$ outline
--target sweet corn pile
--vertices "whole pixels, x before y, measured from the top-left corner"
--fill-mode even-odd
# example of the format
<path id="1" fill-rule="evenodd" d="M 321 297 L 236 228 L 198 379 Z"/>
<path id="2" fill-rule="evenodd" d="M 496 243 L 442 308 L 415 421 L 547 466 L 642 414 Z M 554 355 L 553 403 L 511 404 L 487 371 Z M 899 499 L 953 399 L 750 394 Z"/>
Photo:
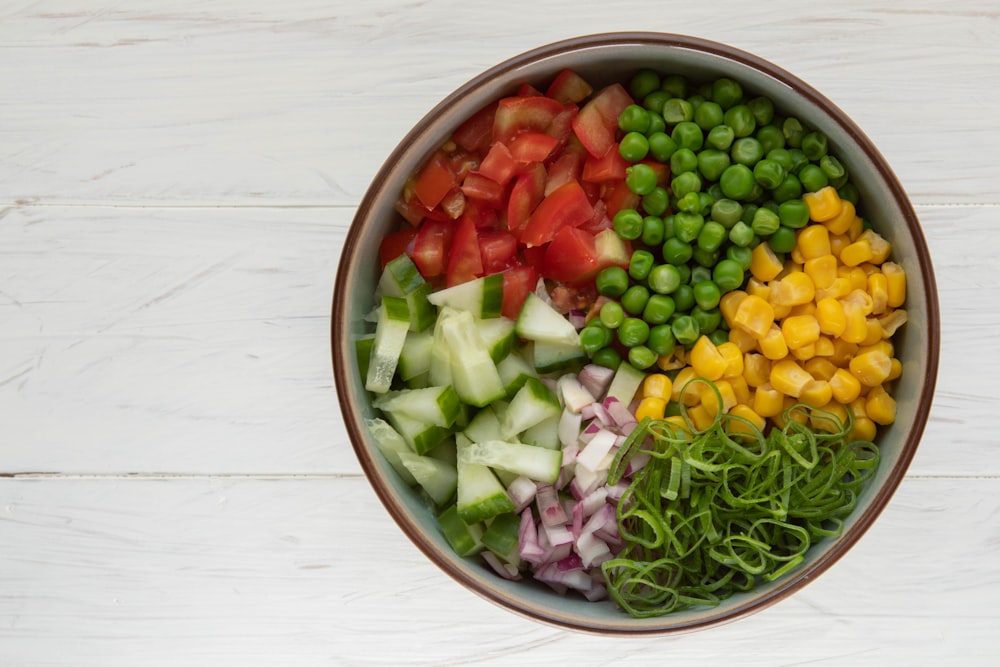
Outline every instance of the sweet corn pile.
<path id="1" fill-rule="evenodd" d="M 671 380 L 666 373 L 651 373 L 643 384 L 636 418 L 663 419 L 671 402 L 683 401 L 687 415 L 696 429 L 708 428 L 719 413 L 737 415 L 763 431 L 769 420 L 779 426 L 784 410 L 797 402 L 834 413 L 846 423 L 849 410 L 853 417 L 853 438 L 873 441 L 878 427 L 894 423 L 897 406 L 891 394 L 891 383 L 902 375 L 902 365 L 895 356 L 892 336 L 906 321 L 905 300 L 906 276 L 902 266 L 890 260 L 891 244 L 865 225 L 850 201 L 841 198 L 831 185 L 803 196 L 809 208 L 810 223 L 797 232 L 796 245 L 783 264 L 765 242 L 754 247 L 747 288 L 725 293 L 719 307 L 729 328 L 729 340 L 717 345 L 703 334 L 687 353 L 679 347 L 657 361 L 663 370 L 684 366 Z M 683 389 L 696 376 L 711 381 L 718 393 L 701 381 Z"/>

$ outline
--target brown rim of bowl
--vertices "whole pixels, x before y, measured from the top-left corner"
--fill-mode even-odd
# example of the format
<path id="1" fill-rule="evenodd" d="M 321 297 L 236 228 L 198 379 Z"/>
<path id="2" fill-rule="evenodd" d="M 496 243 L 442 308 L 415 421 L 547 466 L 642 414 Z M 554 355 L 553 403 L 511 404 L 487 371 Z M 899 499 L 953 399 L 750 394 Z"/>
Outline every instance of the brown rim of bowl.
<path id="1" fill-rule="evenodd" d="M 338 400 L 353 448 L 368 479 L 378 476 L 372 452 L 364 444 L 364 427 L 348 398 L 350 382 L 347 366 L 338 363 L 338 342 L 347 337 L 349 296 L 336 287 L 344 282 L 350 256 L 354 253 L 361 225 L 383 189 L 380 185 L 414 139 L 426 131 L 440 112 L 468 95 L 494 77 L 542 59 L 577 50 L 606 46 L 636 45 L 667 46 L 710 54 L 750 67 L 790 87 L 835 120 L 869 158 L 890 189 L 895 202 L 904 215 L 907 230 L 913 239 L 923 280 L 927 327 L 924 343 L 927 356 L 926 380 L 917 404 L 917 414 L 923 417 L 911 426 L 898 461 L 864 513 L 858 516 L 852 528 L 825 555 L 786 584 L 745 606 L 696 621 L 663 627 L 642 626 L 632 630 L 624 627 L 628 619 L 618 626 L 583 625 L 513 602 L 454 569 L 411 521 L 405 508 L 390 491 L 378 485 L 371 485 L 392 518 L 420 551 L 448 575 L 483 598 L 520 615 L 561 628 L 603 634 L 645 635 L 687 632 L 743 617 L 786 599 L 831 566 L 859 540 L 885 508 L 906 473 L 925 428 L 934 393 L 939 363 L 939 308 L 935 278 L 926 241 L 912 205 L 889 164 L 865 133 L 836 105 L 804 81 L 772 63 L 750 53 L 715 41 L 678 34 L 646 32 L 619 32 L 581 36 L 551 43 L 516 55 L 475 76 L 431 109 L 403 138 L 383 164 L 360 203 L 345 240 L 334 288 L 331 323 L 331 350 Z M 667 626 L 670 616 L 662 617 Z"/>

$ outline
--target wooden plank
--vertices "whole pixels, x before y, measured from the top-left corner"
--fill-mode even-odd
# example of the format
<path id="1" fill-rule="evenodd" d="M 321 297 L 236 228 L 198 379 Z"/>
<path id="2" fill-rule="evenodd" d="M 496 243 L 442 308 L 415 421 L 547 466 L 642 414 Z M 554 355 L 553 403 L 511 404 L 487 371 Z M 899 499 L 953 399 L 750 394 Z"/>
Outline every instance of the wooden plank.
<path id="1" fill-rule="evenodd" d="M 19 547 L 0 551 L 0 663 L 22 665 L 97 665 L 238 664 L 242 665 L 389 664 L 606 664 L 625 655 L 640 663 L 663 657 L 664 640 L 655 638 L 623 640 L 568 633 L 519 618 L 467 592 L 434 567 L 403 537 L 362 481 L 325 478 L 93 479 L 0 479 L 0 543 Z M 1000 534 L 993 518 L 1000 509 L 1000 479 L 907 479 L 881 519 L 847 557 L 793 598 L 738 623 L 669 641 L 671 658 L 716 663 L 739 653 L 743 665 L 801 664 L 940 664 L 945 658 L 969 665 L 987 665 L 1000 648 L 997 635 L 999 566 L 992 552 Z"/>

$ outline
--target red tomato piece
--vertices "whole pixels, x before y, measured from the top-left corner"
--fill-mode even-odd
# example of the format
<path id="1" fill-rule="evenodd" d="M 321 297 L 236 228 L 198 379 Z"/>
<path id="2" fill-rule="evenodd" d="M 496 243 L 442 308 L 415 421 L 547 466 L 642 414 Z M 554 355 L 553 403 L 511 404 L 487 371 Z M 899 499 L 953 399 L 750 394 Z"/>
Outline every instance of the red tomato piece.
<path id="1" fill-rule="evenodd" d="M 418 233 L 418 229 L 414 227 L 406 227 L 398 231 L 387 235 L 383 239 L 380 245 L 380 253 L 381 267 L 383 270 L 388 262 L 405 253 L 412 254 L 414 241 Z"/>
<path id="2" fill-rule="evenodd" d="M 394 208 L 408 223 L 415 226 L 420 224 L 428 214 L 428 210 L 413 198 L 408 200 L 402 195 L 396 202 Z"/>
<path id="3" fill-rule="evenodd" d="M 633 208 L 638 208 L 641 200 L 641 197 L 633 192 L 623 180 L 618 182 L 607 184 L 606 190 L 603 199 L 606 205 L 608 217 L 613 218 L 615 214 L 624 209 Z"/>
<path id="4" fill-rule="evenodd" d="M 448 254 L 456 227 L 456 222 L 445 220 L 426 219 L 421 226 L 414 240 L 412 258 L 423 276 L 428 280 L 444 274 L 447 264 Z"/>
<path id="5" fill-rule="evenodd" d="M 573 131 L 572 124 L 579 112 L 579 108 L 573 104 L 567 104 L 563 110 L 553 118 L 546 132 L 558 140 L 558 146 L 565 146 L 573 135 Z"/>
<path id="6" fill-rule="evenodd" d="M 452 139 L 459 146 L 465 150 L 474 153 L 480 153 L 488 148 L 492 139 L 494 119 L 497 108 L 497 103 L 493 102 L 479 110 L 463 123 L 452 135 Z"/>
<path id="7" fill-rule="evenodd" d="M 505 187 L 497 182 L 485 176 L 478 172 L 474 171 L 468 174 L 461 185 L 461 190 L 467 198 L 484 202 L 495 208 L 500 208 L 503 204 L 505 192 Z"/>
<path id="8" fill-rule="evenodd" d="M 546 248 L 541 271 L 544 277 L 564 283 L 575 284 L 592 279 L 600 269 L 594 237 L 591 233 L 574 227 L 564 226 L 558 230 Z"/>
<path id="9" fill-rule="evenodd" d="M 621 84 L 615 83 L 604 88 L 582 107 L 571 125 L 576 135 L 590 154 L 596 157 L 603 157 L 615 141 L 618 129 L 618 117 L 625 108 L 633 102 L 629 94 Z"/>
<path id="10" fill-rule="evenodd" d="M 527 295 L 535 290 L 538 275 L 536 269 L 528 264 L 509 269 L 503 272 L 503 297 L 501 314 L 505 317 L 516 320 L 519 314 Z"/>
<path id="11" fill-rule="evenodd" d="M 442 210 L 447 217 L 453 220 L 457 220 L 462 214 L 465 208 L 466 200 L 465 196 L 459 187 L 455 187 L 447 193 L 440 203 L 438 208 Z"/>
<path id="12" fill-rule="evenodd" d="M 506 185 L 516 172 L 516 163 L 507 146 L 501 142 L 494 142 L 481 163 L 478 171 L 484 176 L 493 180 L 501 185 Z"/>
<path id="13" fill-rule="evenodd" d="M 523 97 L 540 96 L 544 94 L 533 86 L 525 82 L 519 86 L 516 95 Z"/>
<path id="14" fill-rule="evenodd" d="M 551 194 L 554 190 L 570 181 L 579 179 L 583 164 L 583 154 L 575 152 L 564 152 L 549 165 L 547 172 L 547 178 L 545 186 L 545 195 Z"/>
<path id="15" fill-rule="evenodd" d="M 525 130 L 546 131 L 554 118 L 563 110 L 563 105 L 554 99 L 542 96 L 530 96 L 528 97 L 509 97 L 501 99 L 498 104 L 493 127 L 493 139 L 506 143 L 518 133 Z"/>
<path id="16" fill-rule="evenodd" d="M 670 168 L 669 164 L 650 159 L 641 161 L 653 169 L 657 176 L 657 184 L 662 187 L 667 187 L 670 180 Z"/>
<path id="17" fill-rule="evenodd" d="M 518 134 L 509 142 L 508 147 L 513 160 L 517 163 L 527 164 L 533 162 L 541 162 L 547 159 L 557 146 L 560 140 L 547 134 L 533 131 L 525 131 Z"/>
<path id="18" fill-rule="evenodd" d="M 414 192 L 419 201 L 428 208 L 435 208 L 458 183 L 447 157 L 443 152 L 437 151 L 420 171 L 414 183 Z"/>
<path id="19" fill-rule="evenodd" d="M 573 103 L 577 104 L 589 97 L 593 90 L 592 86 L 582 77 L 574 71 L 567 68 L 559 72 L 546 91 L 547 96 L 558 100 L 564 103 Z"/>
<path id="20" fill-rule="evenodd" d="M 522 244 L 528 247 L 542 245 L 552 240 L 558 230 L 563 226 L 577 227 L 590 221 L 593 216 L 593 209 L 584 190 L 578 181 L 571 181 L 557 189 L 542 200 L 530 217 L 525 228 L 519 238 Z"/>
<path id="21" fill-rule="evenodd" d="M 479 245 L 484 276 L 501 272 L 518 264 L 517 251 L 517 239 L 510 232 L 502 230 L 488 230 L 479 232 Z"/>
<path id="22" fill-rule="evenodd" d="M 530 169 L 519 174 L 516 178 L 509 198 L 507 210 L 507 219 L 508 229 L 516 235 L 520 234 L 535 209 L 543 199 L 546 174 L 545 167 L 540 163 L 535 163 Z"/>
<path id="23" fill-rule="evenodd" d="M 477 229 L 491 229 L 498 227 L 498 212 L 496 207 L 485 201 L 469 198 L 466 202 L 463 217 L 471 219 Z M 506 197 L 502 196 L 500 201 L 506 201 Z"/>
<path id="24" fill-rule="evenodd" d="M 616 141 L 603 156 L 598 157 L 588 154 L 584 164 L 581 178 L 586 181 L 594 183 L 602 183 L 624 181 L 627 167 L 631 164 L 619 153 L 619 145 Z"/>
<path id="25" fill-rule="evenodd" d="M 479 247 L 478 234 L 473 220 L 464 216 L 457 223 L 448 258 L 446 274 L 446 286 L 451 286 L 466 282 L 483 275 L 483 266 Z"/>

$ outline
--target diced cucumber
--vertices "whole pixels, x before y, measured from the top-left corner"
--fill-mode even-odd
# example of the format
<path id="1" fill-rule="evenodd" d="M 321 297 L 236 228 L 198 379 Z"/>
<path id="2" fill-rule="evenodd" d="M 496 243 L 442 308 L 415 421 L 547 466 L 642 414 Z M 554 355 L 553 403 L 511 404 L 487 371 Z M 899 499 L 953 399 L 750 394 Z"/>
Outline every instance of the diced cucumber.
<path id="1" fill-rule="evenodd" d="M 405 254 L 401 255 L 388 262 L 379 280 L 378 289 L 382 295 L 386 295 L 405 298 L 409 309 L 411 331 L 422 331 L 434 324 L 436 313 L 428 298 L 432 291 L 431 285 L 425 281 L 418 269 L 409 256 Z"/>
<path id="2" fill-rule="evenodd" d="M 425 283 L 404 296 L 408 306 L 410 314 L 410 330 L 413 332 L 420 332 L 428 329 L 435 323 L 437 315 L 436 310 L 429 301 L 429 295 L 432 294 L 432 288 L 429 283 Z"/>
<path id="3" fill-rule="evenodd" d="M 451 435 L 451 431 L 447 428 L 432 424 L 397 413 L 386 413 L 386 418 L 403 438 L 413 451 L 419 454 L 425 454 L 438 445 Z"/>
<path id="4" fill-rule="evenodd" d="M 411 448 L 404 439 L 391 425 L 381 418 L 371 418 L 364 421 L 378 449 L 394 469 L 408 485 L 416 485 L 416 480 L 409 470 L 402 462 L 400 458 L 400 453 L 414 453 Z"/>
<path id="5" fill-rule="evenodd" d="M 579 345 L 579 334 L 569 320 L 557 311 L 534 292 L 529 292 L 525 300 L 518 317 L 515 330 L 518 336 L 525 339 L 567 345 Z"/>
<path id="6" fill-rule="evenodd" d="M 502 311 L 503 289 L 503 276 L 500 272 L 435 291 L 427 297 L 433 305 L 440 307 L 450 307 L 458 310 L 467 311 L 479 318 L 492 318 L 499 317 Z"/>
<path id="7" fill-rule="evenodd" d="M 490 354 L 480 338 L 476 329 L 473 316 L 467 311 L 461 311 L 445 320 L 441 325 L 443 336 L 450 352 L 451 382 L 463 401 L 474 406 L 481 407 L 506 396 L 505 388 Z"/>
<path id="8" fill-rule="evenodd" d="M 402 380 L 407 382 L 419 376 L 428 374 L 431 366 L 431 351 L 433 344 L 433 332 L 429 330 L 417 332 L 411 331 L 407 336 L 401 351 L 397 369 L 397 373 Z"/>
<path id="9" fill-rule="evenodd" d="M 437 506 L 443 506 L 454 496 L 457 486 L 457 472 L 456 467 L 438 459 L 428 456 L 421 456 L 415 453 L 407 451 L 403 451 L 398 454 L 402 463 Z"/>
<path id="10" fill-rule="evenodd" d="M 442 386 L 452 384 L 451 363 L 451 354 L 448 343 L 444 335 L 444 324 L 460 312 L 449 308 L 443 308 L 439 314 L 434 327 L 429 366 L 429 380 L 432 385 Z"/>
<path id="11" fill-rule="evenodd" d="M 460 471 L 463 465 L 479 465 L 506 471 L 518 475 L 522 475 L 537 482 L 554 484 L 559 476 L 562 464 L 562 451 L 513 442 L 495 440 L 468 444 L 470 445 L 458 449 L 458 464 Z"/>
<path id="12" fill-rule="evenodd" d="M 455 436 L 458 456 L 457 467 L 457 508 L 459 516 L 467 524 L 483 521 L 507 512 L 513 512 L 515 507 L 505 488 L 488 466 L 469 460 L 464 453 L 467 449 L 477 446 L 460 433 Z"/>
<path id="13" fill-rule="evenodd" d="M 359 370 L 361 377 L 367 377 L 368 370 L 370 363 L 372 349 L 374 342 L 374 333 L 360 336 L 355 340 L 355 351 L 357 358 Z"/>
<path id="14" fill-rule="evenodd" d="M 587 358 L 580 344 L 567 344 L 544 341 L 534 341 L 533 346 L 533 362 L 537 372 L 543 374 L 577 367 L 583 364 Z"/>
<path id="15" fill-rule="evenodd" d="M 383 296 L 379 309 L 375 335 L 366 380 L 366 389 L 374 393 L 385 393 L 391 386 L 402 349 L 410 324 L 409 310 L 405 300 L 401 297 Z"/>
<path id="16" fill-rule="evenodd" d="M 501 435 L 506 439 L 510 439 L 541 422 L 554 416 L 558 417 L 561 413 L 561 407 L 557 398 L 553 391 L 540 380 L 536 378 L 529 378 L 513 398 L 501 421 Z"/>
<path id="17" fill-rule="evenodd" d="M 454 424 L 460 413 L 461 407 L 459 396 L 451 385 L 411 390 L 407 389 L 388 392 L 375 400 L 372 406 L 386 413 L 394 413 L 441 427 L 449 428 Z"/>
<path id="18" fill-rule="evenodd" d="M 456 505 L 452 505 L 437 516 L 439 525 L 445 538 L 458 555 L 464 557 L 473 555 L 480 552 L 484 548 L 481 541 L 484 531 L 484 525 L 475 521 L 470 525 L 463 520 Z"/>
<path id="19" fill-rule="evenodd" d="M 463 431 L 464 435 L 472 442 L 496 439 L 502 439 L 500 428 L 500 421 L 496 411 L 493 405 L 481 409 L 471 418 L 469 423 Z"/>
<path id="20" fill-rule="evenodd" d="M 627 406 L 631 404 L 639 388 L 646 376 L 646 373 L 636 368 L 627 362 L 623 361 L 618 367 L 613 377 L 606 393 L 605 398 L 616 398 Z"/>
<path id="21" fill-rule="evenodd" d="M 518 350 L 514 350 L 496 365 L 503 382 L 508 398 L 512 398 L 523 385 L 528 378 L 538 378 L 538 373 L 532 364 Z"/>
<path id="22" fill-rule="evenodd" d="M 514 331 L 515 325 L 514 321 L 503 317 L 496 317 L 488 319 L 481 319 L 476 321 L 476 328 L 493 361 L 499 363 L 508 356 L 513 349 L 516 337 Z"/>
<path id="23" fill-rule="evenodd" d="M 561 445 L 558 428 L 561 417 L 561 411 L 560 414 L 546 419 L 531 427 L 522 432 L 520 439 L 523 443 L 550 449 L 559 449 Z"/>
<path id="24" fill-rule="evenodd" d="M 450 436 L 425 454 L 449 464 L 454 468 L 457 463 L 457 452 L 454 438 Z"/>
<path id="25" fill-rule="evenodd" d="M 482 545 L 507 562 L 516 562 L 520 561 L 519 550 L 519 533 L 521 520 L 519 515 L 515 513 L 508 513 L 497 516 L 490 522 L 481 539 Z"/>

